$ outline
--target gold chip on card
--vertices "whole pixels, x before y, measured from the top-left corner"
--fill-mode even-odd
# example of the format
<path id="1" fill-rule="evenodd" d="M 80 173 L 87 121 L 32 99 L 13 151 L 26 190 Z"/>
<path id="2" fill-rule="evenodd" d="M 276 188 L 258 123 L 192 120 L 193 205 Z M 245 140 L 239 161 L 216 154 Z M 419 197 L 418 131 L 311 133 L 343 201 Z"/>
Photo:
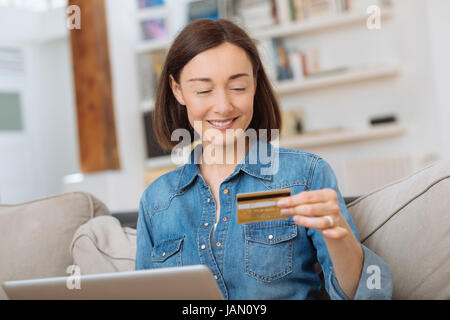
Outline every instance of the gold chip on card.
<path id="1" fill-rule="evenodd" d="M 275 190 L 259 192 L 245 193 L 237 194 L 237 223 L 241 224 L 283 219 L 287 219 L 291 216 L 281 214 L 280 209 L 276 204 L 278 200 L 291 195 L 291 189 L 284 189 L 282 190 Z"/>

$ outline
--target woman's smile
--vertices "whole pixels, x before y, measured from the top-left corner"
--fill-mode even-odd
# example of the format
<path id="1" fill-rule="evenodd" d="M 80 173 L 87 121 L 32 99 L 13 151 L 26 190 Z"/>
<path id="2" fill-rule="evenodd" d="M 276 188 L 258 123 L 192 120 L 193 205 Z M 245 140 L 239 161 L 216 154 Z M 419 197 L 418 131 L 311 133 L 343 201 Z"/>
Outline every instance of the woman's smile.
<path id="1" fill-rule="evenodd" d="M 232 128 L 238 118 L 239 117 L 234 117 L 236 118 L 230 118 L 222 120 L 214 119 L 216 120 L 207 120 L 207 121 L 211 127 L 212 127 L 219 130 L 224 130 Z"/>

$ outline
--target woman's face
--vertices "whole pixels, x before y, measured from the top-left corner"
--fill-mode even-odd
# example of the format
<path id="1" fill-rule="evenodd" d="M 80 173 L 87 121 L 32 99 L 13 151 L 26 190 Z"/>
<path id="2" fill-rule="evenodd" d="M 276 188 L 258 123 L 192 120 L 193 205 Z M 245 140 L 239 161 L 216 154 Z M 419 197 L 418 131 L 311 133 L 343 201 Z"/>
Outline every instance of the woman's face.
<path id="1" fill-rule="evenodd" d="M 228 133 L 237 133 L 236 129 L 241 129 L 245 132 L 251 122 L 253 114 L 253 104 L 256 87 L 256 79 L 253 75 L 253 71 L 251 61 L 244 50 L 237 46 L 229 43 L 224 43 L 219 46 L 203 51 L 188 62 L 181 71 L 179 85 L 170 74 L 170 83 L 173 93 L 180 104 L 186 107 L 190 124 L 201 136 L 203 141 L 208 141 L 216 145 L 235 144 L 236 136 Z"/>

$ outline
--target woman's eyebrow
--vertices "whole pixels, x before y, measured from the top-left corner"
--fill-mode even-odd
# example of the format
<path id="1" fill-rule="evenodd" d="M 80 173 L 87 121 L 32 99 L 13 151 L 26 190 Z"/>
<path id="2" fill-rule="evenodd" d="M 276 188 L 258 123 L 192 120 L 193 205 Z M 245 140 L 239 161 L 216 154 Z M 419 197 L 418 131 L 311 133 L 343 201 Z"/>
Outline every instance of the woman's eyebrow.
<path id="1" fill-rule="evenodd" d="M 249 74 L 245 73 L 238 73 L 240 74 L 235 74 L 231 76 L 230 76 L 228 80 L 233 80 L 240 77 L 245 76 L 249 77 Z M 189 79 L 188 82 L 199 81 L 207 82 L 211 82 L 212 80 L 209 78 L 191 78 L 193 79 Z"/>

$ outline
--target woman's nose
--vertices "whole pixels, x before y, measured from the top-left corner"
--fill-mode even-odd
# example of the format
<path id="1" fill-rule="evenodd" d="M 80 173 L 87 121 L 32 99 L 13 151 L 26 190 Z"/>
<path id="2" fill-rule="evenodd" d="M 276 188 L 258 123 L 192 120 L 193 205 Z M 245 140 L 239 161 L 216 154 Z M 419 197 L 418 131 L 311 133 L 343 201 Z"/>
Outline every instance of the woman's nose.
<path id="1" fill-rule="evenodd" d="M 230 98 L 228 94 L 225 90 L 219 90 L 218 93 L 216 101 L 214 105 L 214 107 L 213 111 L 219 114 L 227 115 L 233 108 Z"/>

